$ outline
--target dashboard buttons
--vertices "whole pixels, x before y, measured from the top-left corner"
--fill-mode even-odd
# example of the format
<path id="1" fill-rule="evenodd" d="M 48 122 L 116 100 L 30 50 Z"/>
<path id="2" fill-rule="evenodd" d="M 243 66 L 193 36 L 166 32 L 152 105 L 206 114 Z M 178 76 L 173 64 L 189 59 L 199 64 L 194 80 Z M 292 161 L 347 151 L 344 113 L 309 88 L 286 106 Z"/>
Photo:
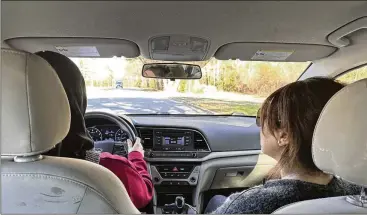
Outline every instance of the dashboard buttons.
<path id="1" fill-rule="evenodd" d="M 160 184 L 162 185 L 171 186 L 178 186 L 176 185 L 181 186 L 188 186 L 189 184 L 188 182 L 184 181 L 164 181 Z"/>
<path id="2" fill-rule="evenodd" d="M 172 181 L 164 181 L 160 184 L 163 185 L 174 185 Z"/>
<path id="3" fill-rule="evenodd" d="M 171 173 L 160 173 L 161 177 L 164 178 L 180 179 L 184 179 L 188 178 L 189 174 L 190 173 L 173 173 L 169 172 Z"/>
<path id="4" fill-rule="evenodd" d="M 162 158 L 160 157 L 164 158 L 166 157 L 173 158 L 197 158 L 198 156 L 199 155 L 195 152 L 184 152 L 184 148 L 175 148 L 175 152 L 168 152 L 173 148 L 162 148 L 160 149 L 164 151 L 155 151 L 153 157 L 152 154 L 153 152 L 147 155 L 149 155 L 149 157 Z"/>
<path id="5" fill-rule="evenodd" d="M 190 180 L 190 182 L 195 183 L 196 182 L 196 178 L 195 177 L 191 177 Z"/>
<path id="6" fill-rule="evenodd" d="M 176 184 L 180 186 L 184 185 L 185 186 L 189 185 L 189 183 L 185 181 L 177 181 Z"/>
<path id="7" fill-rule="evenodd" d="M 168 172 L 172 169 L 169 167 L 161 167 L 157 169 L 160 171 L 164 172 Z"/>
<path id="8" fill-rule="evenodd" d="M 193 170 L 193 173 L 199 173 L 199 171 L 200 167 L 198 166 L 194 168 L 196 169 Z"/>
<path id="9" fill-rule="evenodd" d="M 154 181 L 157 182 L 161 181 L 160 180 L 158 177 L 154 177 Z"/>
<path id="10" fill-rule="evenodd" d="M 189 174 L 185 173 L 182 173 L 181 176 L 181 178 L 186 178 L 184 179 L 188 178 Z"/>
<path id="11" fill-rule="evenodd" d="M 182 172 L 191 172 L 191 171 L 193 167 L 191 166 L 181 166 L 180 168 L 179 166 L 179 171 Z"/>

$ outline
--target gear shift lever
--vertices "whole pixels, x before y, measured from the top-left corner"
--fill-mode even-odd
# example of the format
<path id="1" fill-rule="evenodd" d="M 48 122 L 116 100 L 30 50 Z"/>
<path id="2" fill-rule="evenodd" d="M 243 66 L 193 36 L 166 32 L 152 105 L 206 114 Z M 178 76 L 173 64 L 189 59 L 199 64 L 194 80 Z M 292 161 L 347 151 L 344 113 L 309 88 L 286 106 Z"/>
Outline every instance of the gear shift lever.
<path id="1" fill-rule="evenodd" d="M 187 207 L 184 206 L 186 206 L 184 197 L 180 196 L 178 196 L 175 198 L 175 202 L 171 204 L 166 204 L 164 205 L 162 213 L 165 214 L 182 214 Z"/>
<path id="2" fill-rule="evenodd" d="M 180 196 L 177 196 L 175 200 L 175 204 L 177 208 L 177 212 L 178 214 L 182 214 L 185 204 L 185 200 L 184 197 Z"/>

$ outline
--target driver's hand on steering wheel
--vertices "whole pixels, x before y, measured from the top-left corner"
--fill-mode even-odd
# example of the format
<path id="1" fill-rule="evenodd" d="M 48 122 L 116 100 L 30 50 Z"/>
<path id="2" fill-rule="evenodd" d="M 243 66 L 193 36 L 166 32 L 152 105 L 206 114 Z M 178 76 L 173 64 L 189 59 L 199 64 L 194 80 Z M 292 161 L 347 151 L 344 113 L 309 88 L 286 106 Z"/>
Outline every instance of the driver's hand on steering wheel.
<path id="1" fill-rule="evenodd" d="M 138 137 L 136 137 L 136 140 L 133 146 L 131 139 L 127 139 L 128 148 L 128 152 L 136 151 L 141 153 L 144 158 L 144 149 L 141 143 L 141 139 Z"/>

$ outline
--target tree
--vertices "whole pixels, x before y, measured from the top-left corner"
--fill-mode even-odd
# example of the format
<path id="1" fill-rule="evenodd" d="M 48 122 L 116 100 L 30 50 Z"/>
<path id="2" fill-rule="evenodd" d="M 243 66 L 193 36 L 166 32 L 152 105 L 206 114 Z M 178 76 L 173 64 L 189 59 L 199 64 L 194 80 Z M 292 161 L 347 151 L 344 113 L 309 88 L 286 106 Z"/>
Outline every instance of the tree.
<path id="1" fill-rule="evenodd" d="M 177 90 L 179 92 L 183 93 L 187 91 L 187 80 L 180 80 Z"/>

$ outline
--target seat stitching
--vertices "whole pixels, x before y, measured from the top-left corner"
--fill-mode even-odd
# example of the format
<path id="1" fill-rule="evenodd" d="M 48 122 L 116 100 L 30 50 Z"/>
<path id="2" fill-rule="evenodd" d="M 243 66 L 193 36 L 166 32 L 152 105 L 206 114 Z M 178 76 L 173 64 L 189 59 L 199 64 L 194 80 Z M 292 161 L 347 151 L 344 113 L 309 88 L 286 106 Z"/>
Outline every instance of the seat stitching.
<path id="1" fill-rule="evenodd" d="M 23 56 L 27 54 L 29 52 L 22 52 L 14 50 L 8 49 L 6 49 L 2 48 L 2 52 L 5 52 L 10 54 L 21 55 Z"/>
<path id="2" fill-rule="evenodd" d="M 85 197 L 87 189 L 87 186 L 84 191 L 84 193 L 80 203 L 76 211 L 76 214 L 78 214 L 80 208 Z"/>
<path id="3" fill-rule="evenodd" d="M 42 177 L 46 178 L 55 179 L 66 181 L 76 184 L 80 186 L 86 187 L 88 188 L 99 196 L 107 202 L 116 213 L 118 213 L 117 211 L 112 205 L 109 200 L 108 200 L 101 194 L 96 190 L 88 185 L 82 182 L 74 180 L 60 176 L 56 176 L 40 173 L 2 173 L 2 176 L 10 176 L 8 177 L 15 176 L 31 176 L 40 178 Z"/>
<path id="4" fill-rule="evenodd" d="M 30 131 L 29 140 L 30 145 L 30 149 L 31 153 L 33 151 L 32 146 L 32 128 L 31 115 L 29 93 L 29 82 L 28 65 L 28 61 L 30 56 L 25 55 L 25 71 L 26 91 L 26 95 L 28 110 L 29 128 Z"/>

